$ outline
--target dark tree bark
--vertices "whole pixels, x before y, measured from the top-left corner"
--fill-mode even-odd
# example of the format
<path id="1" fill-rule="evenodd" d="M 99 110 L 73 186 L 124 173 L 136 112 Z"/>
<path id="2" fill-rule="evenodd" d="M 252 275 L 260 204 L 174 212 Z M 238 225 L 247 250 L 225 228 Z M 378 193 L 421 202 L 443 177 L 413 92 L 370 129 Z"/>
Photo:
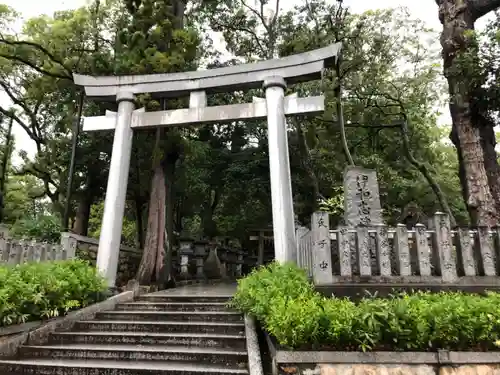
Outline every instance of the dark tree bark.
<path id="1" fill-rule="evenodd" d="M 294 121 L 297 134 L 297 138 L 298 146 L 300 154 L 300 158 L 302 166 L 307 174 L 309 178 L 309 182 L 313 192 L 313 203 L 312 212 L 316 211 L 319 205 L 319 200 L 323 198 L 320 192 L 318 179 L 314 169 L 311 153 L 302 125 L 300 121 Z"/>
<path id="2" fill-rule="evenodd" d="M 221 187 L 214 187 L 210 186 L 207 191 L 207 197 L 206 202 L 203 207 L 202 222 L 202 232 L 205 239 L 210 240 L 217 236 L 217 226 L 214 220 L 213 216 L 216 208 L 219 202 L 221 193 Z"/>
<path id="3" fill-rule="evenodd" d="M 468 195 L 468 190 L 466 177 L 464 168 L 464 164 L 462 155 L 462 151 L 457 146 L 459 143 L 457 136 L 456 128 L 452 126 L 452 130 L 449 137 L 452 142 L 455 146 L 457 150 L 458 167 L 459 167 L 458 173 L 462 189 L 462 193 L 463 201 L 467 203 Z M 469 217 L 472 218 L 473 212 L 469 212 Z M 466 204 L 466 208 L 469 209 L 469 208 Z"/>
<path id="4" fill-rule="evenodd" d="M 496 139 L 494 129 L 495 124 L 489 112 L 488 101 L 484 101 L 482 93 L 483 89 L 483 86 L 478 86 L 473 94 L 472 115 L 473 123 L 479 128 L 481 139 L 481 144 L 489 186 L 496 206 L 497 214 L 500 215 L 500 167 L 497 160 L 496 143 Z"/>
<path id="5" fill-rule="evenodd" d="M 73 232 L 83 236 L 87 236 L 88 232 L 90 214 L 91 208 L 93 201 L 92 197 L 88 192 L 83 192 L 78 202 L 77 210 L 73 227 Z"/>
<path id="6" fill-rule="evenodd" d="M 493 226 L 497 224 L 498 218 L 497 206 L 490 187 L 491 178 L 488 177 L 481 133 L 479 126 L 474 122 L 472 109 L 473 97 L 467 73 L 460 68 L 457 57 L 463 52 L 470 50 L 472 44 L 466 32 L 474 29 L 474 22 L 479 18 L 500 5 L 500 0 L 435 0 L 439 7 L 439 17 L 443 27 L 441 38 L 442 52 L 444 64 L 444 74 L 448 82 L 450 98 L 450 111 L 453 123 L 452 139 L 460 156 L 462 174 L 461 178 L 463 191 L 466 198 L 465 202 L 473 224 L 480 225 Z"/>
<path id="7" fill-rule="evenodd" d="M 100 185 L 98 179 L 96 178 L 97 174 L 92 172 L 90 169 L 87 173 L 85 184 L 85 188 L 80 194 L 78 198 L 78 204 L 74 222 L 72 226 L 74 233 L 84 236 L 88 235 L 89 222 L 92 204 L 94 203 L 95 199 L 98 194 Z"/>
<path id="8" fill-rule="evenodd" d="M 143 201 L 141 197 L 137 195 L 136 195 L 134 200 L 136 217 L 137 243 L 140 249 L 143 249 L 144 245 L 144 236 L 143 215 Z"/>
<path id="9" fill-rule="evenodd" d="M 5 187 L 7 177 L 7 173 L 8 163 L 11 152 L 12 130 L 14 119 L 9 117 L 9 122 L 6 137 L 6 142 L 4 147 L 4 151 L 2 161 L 0 183 L 0 223 L 3 222 Z"/>
<path id="10" fill-rule="evenodd" d="M 164 249 L 165 231 L 165 201 L 166 197 L 165 180 L 165 175 L 162 167 L 159 163 L 155 169 L 152 184 L 152 188 L 150 197 L 148 221 L 144 252 L 137 273 L 136 279 L 140 284 L 149 285 L 154 282 L 158 282 L 161 278 L 161 272 L 164 266 L 164 261 L 165 253 Z"/>
<path id="11" fill-rule="evenodd" d="M 176 164 L 180 157 L 180 153 L 176 148 L 167 154 L 163 162 L 163 168 L 165 175 L 164 183 L 166 191 L 166 222 L 164 248 L 164 261 L 163 263 L 164 267 L 161 273 L 161 277 L 158 281 L 163 283 L 170 282 L 173 278 L 173 262 L 174 234 L 174 210 L 175 188 L 175 174 Z"/>

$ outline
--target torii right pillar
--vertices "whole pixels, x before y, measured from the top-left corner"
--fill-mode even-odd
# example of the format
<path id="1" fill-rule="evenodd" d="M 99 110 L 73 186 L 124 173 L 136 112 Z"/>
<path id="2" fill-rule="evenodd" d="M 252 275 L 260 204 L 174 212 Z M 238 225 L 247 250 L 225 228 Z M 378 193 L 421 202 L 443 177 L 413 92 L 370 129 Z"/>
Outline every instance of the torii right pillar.
<path id="1" fill-rule="evenodd" d="M 277 76 L 266 78 L 263 85 L 265 92 L 267 108 L 269 156 L 272 207 L 275 259 L 280 262 L 292 262 L 296 263 L 297 252 L 295 234 L 295 226 L 291 180 L 287 131 L 286 124 L 284 103 L 286 84 L 284 78 Z"/>

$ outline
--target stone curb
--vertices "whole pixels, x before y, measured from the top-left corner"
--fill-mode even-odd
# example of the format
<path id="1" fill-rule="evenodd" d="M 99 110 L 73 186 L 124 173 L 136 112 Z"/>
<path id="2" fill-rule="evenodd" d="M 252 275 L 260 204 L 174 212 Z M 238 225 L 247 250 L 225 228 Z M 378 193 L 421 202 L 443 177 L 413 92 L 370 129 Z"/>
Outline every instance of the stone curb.
<path id="1" fill-rule="evenodd" d="M 92 319 L 97 312 L 114 309 L 115 304 L 133 301 L 136 293 L 136 289 L 131 291 L 127 291 L 103 301 L 70 313 L 63 317 L 49 321 L 40 327 L 8 338 L 0 342 L 0 357 L 10 357 L 15 356 L 20 346 L 28 344 L 33 345 L 42 345 L 48 340 L 50 333 L 59 330 L 67 330 L 71 329 L 75 322 L 81 320 L 87 320 Z"/>
<path id="2" fill-rule="evenodd" d="M 263 375 L 263 370 L 258 340 L 255 319 L 245 314 L 245 330 L 248 359 L 249 375 Z"/>
<path id="3" fill-rule="evenodd" d="M 0 337 L 12 335 L 28 331 L 37 328 L 45 323 L 42 321 L 32 321 L 30 322 L 20 324 L 12 325 L 0 328 Z"/>
<path id="4" fill-rule="evenodd" d="M 432 365 L 445 366 L 464 365 L 487 364 L 500 364 L 500 352 L 465 352 L 442 350 L 435 352 L 354 352 L 332 351 L 298 351 L 284 350 L 278 347 L 276 341 L 266 333 L 266 338 L 273 361 L 274 371 L 278 371 L 276 367 L 280 364 L 288 364 L 286 365 L 319 363 L 328 364 L 368 364 L 391 365 Z"/>

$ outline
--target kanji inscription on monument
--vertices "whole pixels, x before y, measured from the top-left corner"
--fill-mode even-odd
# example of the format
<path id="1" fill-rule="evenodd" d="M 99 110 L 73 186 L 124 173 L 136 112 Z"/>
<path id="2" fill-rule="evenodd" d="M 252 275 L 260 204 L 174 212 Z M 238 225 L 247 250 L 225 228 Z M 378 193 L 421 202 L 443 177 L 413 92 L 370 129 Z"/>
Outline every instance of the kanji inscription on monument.
<path id="1" fill-rule="evenodd" d="M 382 217 L 380 200 L 378 183 L 376 171 L 357 167 L 348 167 L 344 173 L 344 216 L 347 227 L 368 226 L 383 224 Z"/>

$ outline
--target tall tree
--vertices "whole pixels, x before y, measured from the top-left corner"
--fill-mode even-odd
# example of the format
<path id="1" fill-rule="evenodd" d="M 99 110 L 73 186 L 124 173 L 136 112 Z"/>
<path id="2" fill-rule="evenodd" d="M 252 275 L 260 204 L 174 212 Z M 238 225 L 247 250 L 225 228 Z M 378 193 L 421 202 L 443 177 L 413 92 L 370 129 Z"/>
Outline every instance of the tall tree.
<path id="1" fill-rule="evenodd" d="M 487 121 L 482 112 L 477 110 L 480 106 L 475 105 L 480 98 L 475 98 L 474 90 L 478 88 L 478 82 L 467 72 L 464 64 L 460 64 L 460 57 L 468 53 L 472 53 L 476 63 L 475 44 L 473 33 L 475 21 L 500 6 L 500 0 L 435 0 L 439 7 L 439 18 L 443 26 L 441 37 L 442 53 L 444 64 L 444 74 L 448 82 L 450 99 L 450 111 L 453 123 L 453 127 L 450 137 L 456 148 L 460 165 L 459 172 L 464 197 L 472 222 L 477 225 L 496 225 L 500 217 L 500 172 L 494 147 L 496 142 L 491 121 Z"/>
<path id="2" fill-rule="evenodd" d="M 165 73 L 194 69 L 198 44 L 198 38 L 195 32 L 184 28 L 184 14 L 187 6 L 183 0 L 133 0 L 135 1 L 124 1 L 133 20 L 120 37 L 123 43 L 121 52 L 125 57 L 120 73 Z M 173 243 L 174 197 L 174 184 L 175 168 L 182 149 L 182 139 L 178 131 L 159 128 L 156 132 L 156 139 L 153 154 L 153 172 L 144 254 L 137 275 L 138 281 L 145 284 L 153 282 L 163 283 L 171 278 Z M 145 97 L 141 99 L 149 110 L 166 109 L 180 104 L 176 102 L 163 99 L 158 102 Z"/>

